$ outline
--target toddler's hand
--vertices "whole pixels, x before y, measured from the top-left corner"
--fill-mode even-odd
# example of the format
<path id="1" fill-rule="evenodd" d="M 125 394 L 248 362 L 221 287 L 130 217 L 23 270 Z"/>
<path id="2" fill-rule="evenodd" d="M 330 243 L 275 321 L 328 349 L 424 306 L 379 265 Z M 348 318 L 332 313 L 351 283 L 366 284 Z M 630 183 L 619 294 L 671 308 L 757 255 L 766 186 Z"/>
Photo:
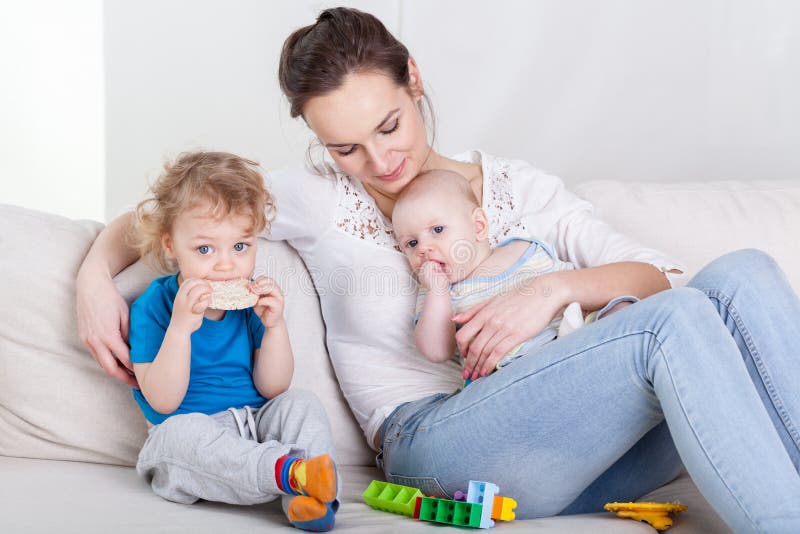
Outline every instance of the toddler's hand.
<path id="1" fill-rule="evenodd" d="M 259 299 L 254 307 L 254 311 L 259 317 L 266 328 L 273 328 L 279 325 L 283 322 L 284 297 L 277 283 L 271 278 L 264 276 L 260 276 L 250 284 L 250 290 L 255 294 L 259 295 Z"/>
<path id="2" fill-rule="evenodd" d="M 446 274 L 440 263 L 433 261 L 428 261 L 423 263 L 419 270 L 418 277 L 421 285 L 428 290 L 432 292 L 442 293 L 447 292 L 450 284 Z"/>
<path id="3" fill-rule="evenodd" d="M 171 324 L 175 327 L 189 334 L 200 328 L 204 314 L 210 303 L 212 290 L 207 281 L 200 279 L 190 278 L 183 281 L 175 298 L 173 306 Z"/>

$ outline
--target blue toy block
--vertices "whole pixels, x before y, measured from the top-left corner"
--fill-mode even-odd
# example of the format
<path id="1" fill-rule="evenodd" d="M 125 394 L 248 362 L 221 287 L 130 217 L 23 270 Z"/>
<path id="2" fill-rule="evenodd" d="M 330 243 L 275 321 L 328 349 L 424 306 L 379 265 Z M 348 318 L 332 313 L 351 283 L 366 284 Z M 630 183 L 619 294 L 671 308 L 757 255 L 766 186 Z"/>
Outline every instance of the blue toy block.
<path id="1" fill-rule="evenodd" d="M 480 528 L 490 528 L 494 526 L 494 522 L 491 518 L 494 498 L 499 492 L 498 486 L 492 483 L 477 481 L 470 481 L 468 487 L 467 502 L 470 503 L 483 505 L 480 523 Z"/>

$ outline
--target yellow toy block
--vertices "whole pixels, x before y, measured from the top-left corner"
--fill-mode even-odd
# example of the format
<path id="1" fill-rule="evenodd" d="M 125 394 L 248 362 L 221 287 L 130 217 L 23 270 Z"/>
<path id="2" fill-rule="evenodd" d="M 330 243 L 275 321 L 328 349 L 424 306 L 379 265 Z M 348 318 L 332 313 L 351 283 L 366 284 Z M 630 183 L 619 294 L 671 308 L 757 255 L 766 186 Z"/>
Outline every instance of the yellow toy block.
<path id="1" fill-rule="evenodd" d="M 615 502 L 608 503 L 603 507 L 608 511 L 615 512 L 618 517 L 628 518 L 639 521 L 643 521 L 648 523 L 657 530 L 662 531 L 666 530 L 672 526 L 674 520 L 667 514 L 672 513 L 676 514 L 684 511 L 688 508 L 680 503 L 630 502 L 624 503 Z"/>
<path id="2" fill-rule="evenodd" d="M 491 516 L 492 519 L 496 520 L 511 521 L 515 519 L 515 514 L 513 510 L 517 507 L 517 502 L 511 498 L 499 496 L 495 496 L 494 498 Z"/>

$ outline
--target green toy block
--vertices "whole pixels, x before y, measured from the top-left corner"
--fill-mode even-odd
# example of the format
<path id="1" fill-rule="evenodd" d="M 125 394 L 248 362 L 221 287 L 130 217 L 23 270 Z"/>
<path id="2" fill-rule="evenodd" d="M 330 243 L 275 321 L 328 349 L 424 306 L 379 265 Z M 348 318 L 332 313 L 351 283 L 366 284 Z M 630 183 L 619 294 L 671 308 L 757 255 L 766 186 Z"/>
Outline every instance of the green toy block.
<path id="1" fill-rule="evenodd" d="M 367 504 L 375 509 L 408 516 L 412 517 L 413 515 L 416 498 L 424 496 L 419 489 L 385 482 L 374 479 L 362 494 L 362 497 Z"/>
<path id="2" fill-rule="evenodd" d="M 424 521 L 434 522 L 452 525 L 480 528 L 483 509 L 482 505 L 460 501 L 423 497 L 422 496 L 417 518 Z"/>

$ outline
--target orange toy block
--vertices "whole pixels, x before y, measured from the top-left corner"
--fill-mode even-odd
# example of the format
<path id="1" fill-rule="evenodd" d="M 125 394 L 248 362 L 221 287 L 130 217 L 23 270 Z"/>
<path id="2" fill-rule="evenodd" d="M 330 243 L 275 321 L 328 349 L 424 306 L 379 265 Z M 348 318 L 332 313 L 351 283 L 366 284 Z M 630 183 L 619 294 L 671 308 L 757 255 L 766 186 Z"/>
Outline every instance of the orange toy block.
<path id="1" fill-rule="evenodd" d="M 511 521 L 515 519 L 515 514 L 513 510 L 517 507 L 517 503 L 514 499 L 501 496 L 495 496 L 494 498 L 491 515 L 491 519 L 498 520 Z"/>

